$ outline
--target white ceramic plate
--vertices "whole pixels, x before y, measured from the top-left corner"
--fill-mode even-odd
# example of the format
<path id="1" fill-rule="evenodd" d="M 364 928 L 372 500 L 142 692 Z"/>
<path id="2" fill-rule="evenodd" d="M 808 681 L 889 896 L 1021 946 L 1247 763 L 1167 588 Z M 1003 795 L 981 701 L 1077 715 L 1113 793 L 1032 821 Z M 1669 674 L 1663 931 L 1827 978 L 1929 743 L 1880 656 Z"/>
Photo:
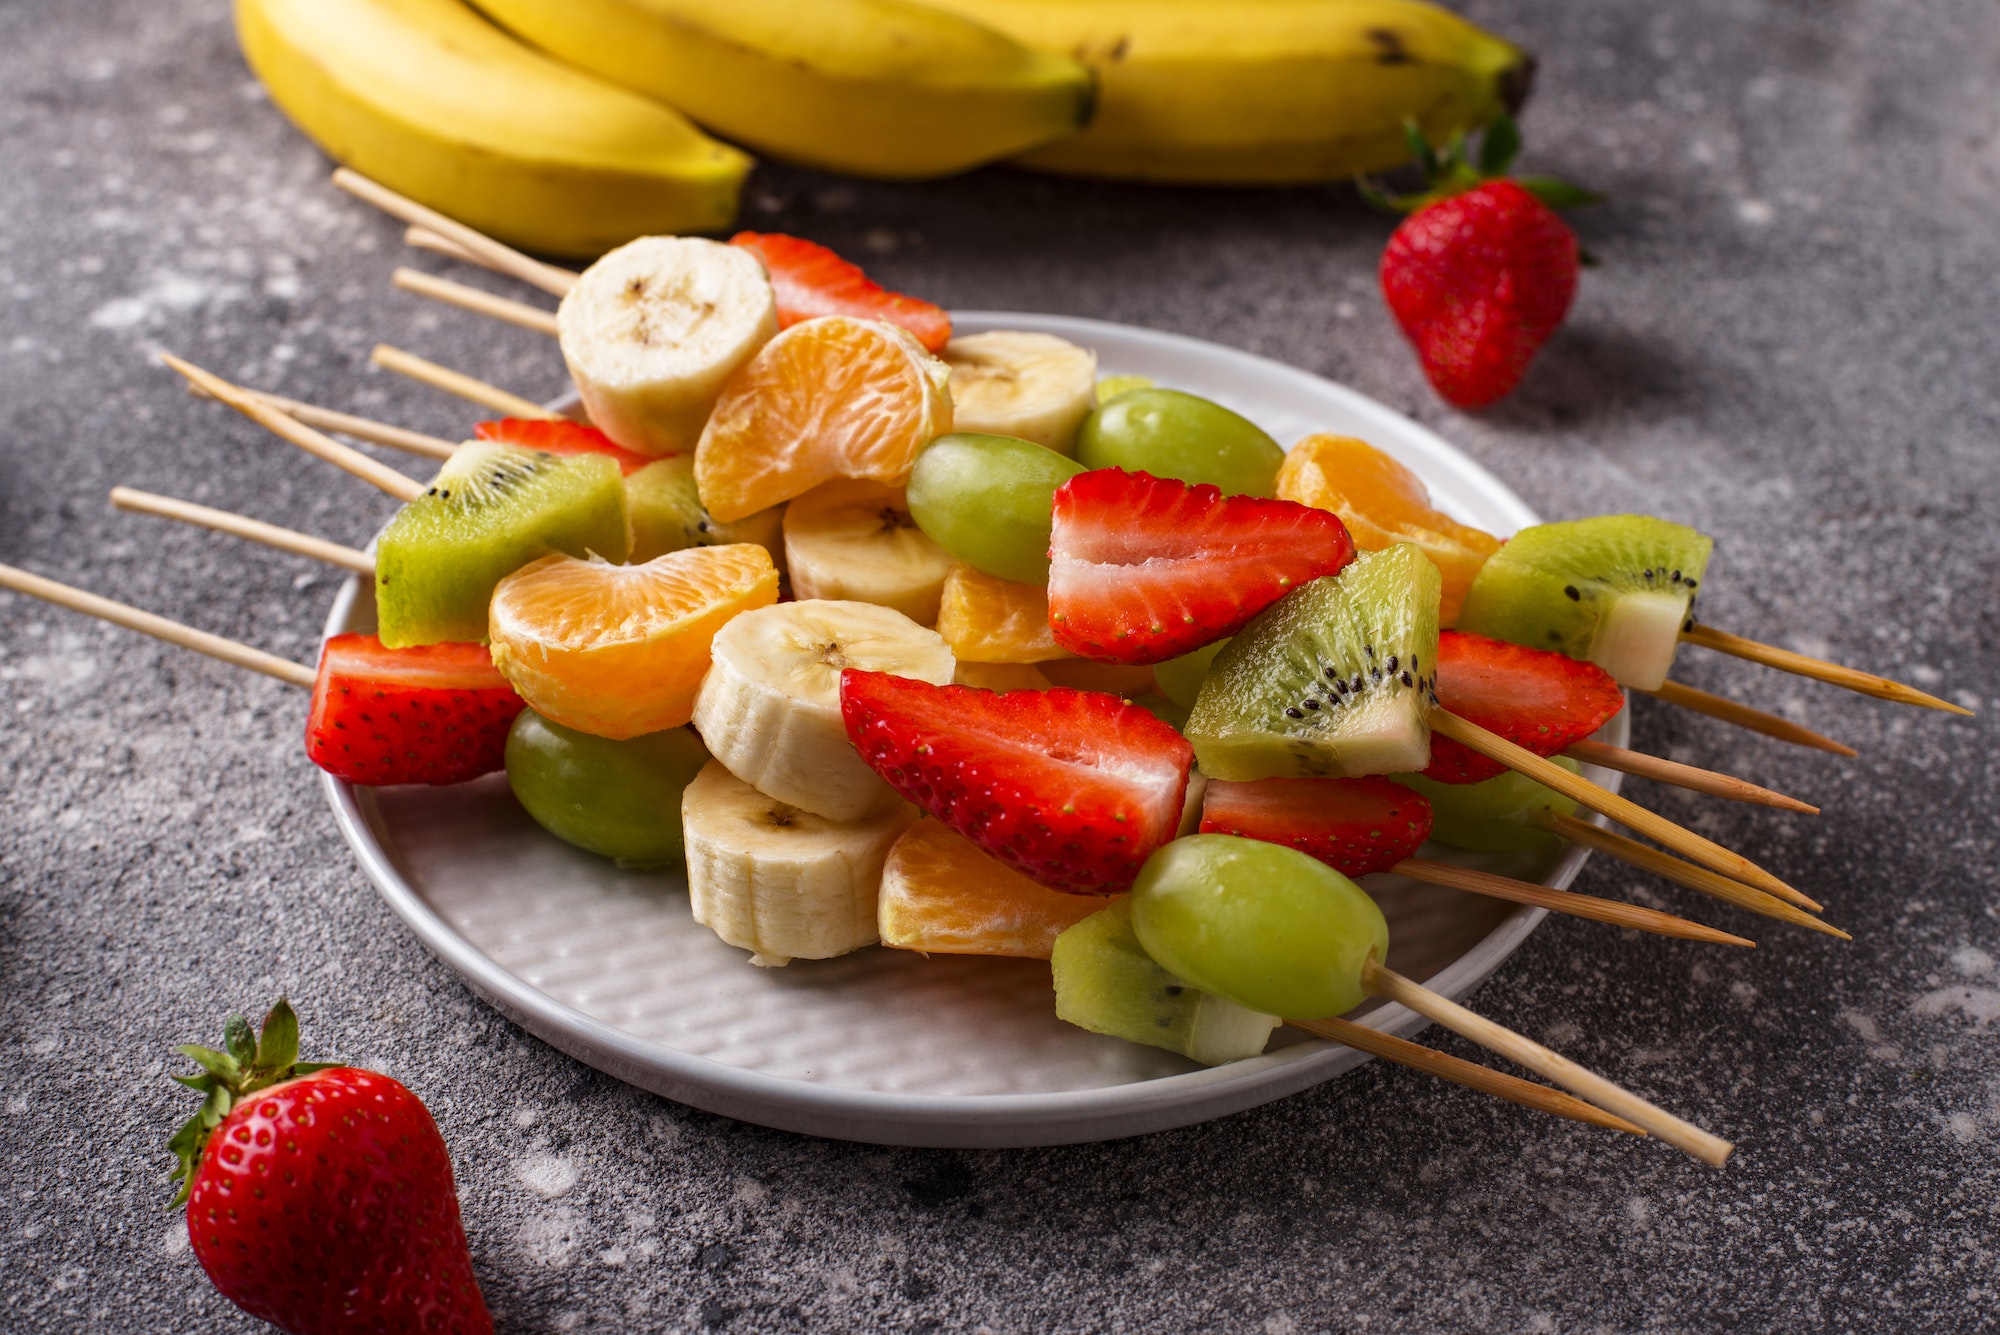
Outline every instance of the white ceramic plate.
<path id="1" fill-rule="evenodd" d="M 498 775 L 458 787 L 366 789 L 324 780 L 341 829 L 370 879 L 429 949 L 497 1009 L 554 1046 L 624 1081 L 707 1111 L 797 1132 L 883 1144 L 972 1147 L 1025 1146 L 1115 1138 L 1198 1122 L 1278 1099 L 1359 1065 L 1362 1054 L 1281 1030 L 1265 1055 L 1214 1069 L 1068 1026 L 1054 1018 L 1048 968 L 1042 962 L 919 955 L 874 947 L 836 960 L 760 969 L 691 920 L 680 875 L 627 873 L 559 842 L 528 820 Z M 1104 373 L 1140 373 L 1231 405 L 1287 444 L 1314 430 L 1359 435 L 1404 461 L 1425 479 L 1441 509 L 1502 535 L 1538 519 L 1516 495 L 1428 430 L 1365 396 L 1289 366 L 1194 339 L 1090 320 L 1016 313 L 970 312 L 954 316 L 961 333 L 1003 328 L 1046 330 L 1096 350 Z M 1392 924 L 1392 966 L 1455 998 L 1471 991 L 1521 943 L 1543 912 L 1379 876 L 1369 884 Z M 371 589 L 351 580 L 335 602 L 327 633 L 374 628 Z M 1558 888 L 1571 883 L 1585 856 L 1574 849 L 1552 865 L 1507 869 Z M 1390 1034 L 1412 1035 L 1425 1021 L 1398 1006 L 1377 1006 L 1364 1020 Z M 1604 737 L 1624 742 L 1623 712 Z M 1592 770 L 1592 777 L 1615 788 L 1619 776 Z"/>

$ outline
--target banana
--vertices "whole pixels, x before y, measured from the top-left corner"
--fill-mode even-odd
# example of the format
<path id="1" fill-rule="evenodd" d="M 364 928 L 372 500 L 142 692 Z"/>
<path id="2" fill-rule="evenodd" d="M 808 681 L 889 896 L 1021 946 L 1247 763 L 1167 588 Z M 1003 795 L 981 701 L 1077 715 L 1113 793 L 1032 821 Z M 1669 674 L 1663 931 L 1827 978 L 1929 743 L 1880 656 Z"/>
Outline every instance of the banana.
<path id="1" fill-rule="evenodd" d="M 914 525 L 900 488 L 862 479 L 841 479 L 822 484 L 786 506 L 783 524 L 785 557 L 794 596 L 799 599 L 854 600 L 891 608 L 923 627 L 937 621 L 944 582 L 954 560 Z"/>
<path id="2" fill-rule="evenodd" d="M 1091 118 L 1094 85 L 1087 69 L 1065 54 L 1035 51 L 978 21 L 905 0 L 480 0 L 495 20 L 567 62 L 679 108 L 730 140 L 800 165 L 858 175 L 908 179 L 945 175 L 997 160 L 1072 132 Z"/>
<path id="3" fill-rule="evenodd" d="M 865 763 L 848 738 L 839 703 L 840 673 L 847 667 L 894 673 L 941 685 L 951 682 L 956 662 L 940 637 L 894 610 L 860 602 L 807 600 L 772 605 L 735 617 L 714 637 L 711 666 L 698 691 L 692 719 L 710 751 L 733 775 L 771 797 L 832 821 L 853 821 L 895 802 L 894 792 Z"/>
<path id="4" fill-rule="evenodd" d="M 1096 404 L 1096 353 L 1048 334 L 1020 331 L 995 331 L 951 339 L 941 355 L 950 368 L 954 431 L 981 432 L 1029 440 L 1066 455 L 1072 453 L 1077 428 Z"/>
<path id="5" fill-rule="evenodd" d="M 878 893 L 888 851 L 919 813 L 901 801 L 863 820 L 844 823 L 831 821 L 759 793 L 712 760 L 683 791 L 682 814 L 692 916 L 729 944 L 752 951 L 751 964 L 781 967 L 794 958 L 827 959 L 877 942 Z"/>
<path id="6" fill-rule="evenodd" d="M 1021 164 L 1058 173 L 1193 184 L 1286 184 L 1336 180 L 1391 168 L 1408 160 L 1403 121 L 1413 117 L 1433 142 L 1487 122 L 1525 97 L 1534 67 L 1529 55 L 1442 9 L 1416 0 L 928 0 L 944 9 L 975 17 L 1038 49 L 1070 53 L 1095 70 L 1101 84 L 1098 113 L 1088 129 L 1022 156 Z"/>
<path id="7" fill-rule="evenodd" d="M 236 0 L 235 15 L 244 56 L 281 110 L 331 157 L 390 187 L 515 246 L 562 255 L 593 255 L 641 233 L 718 230 L 731 222 L 751 158 L 701 133 L 679 112 L 531 50 L 456 0 Z"/>
<path id="8" fill-rule="evenodd" d="M 583 272 L 557 308 L 557 325 L 561 350 L 590 421 L 624 448 L 650 456 L 692 451 L 728 376 L 752 356 L 779 331 L 772 285 L 760 261 L 746 249 L 701 238 L 641 237 L 607 254 Z"/>

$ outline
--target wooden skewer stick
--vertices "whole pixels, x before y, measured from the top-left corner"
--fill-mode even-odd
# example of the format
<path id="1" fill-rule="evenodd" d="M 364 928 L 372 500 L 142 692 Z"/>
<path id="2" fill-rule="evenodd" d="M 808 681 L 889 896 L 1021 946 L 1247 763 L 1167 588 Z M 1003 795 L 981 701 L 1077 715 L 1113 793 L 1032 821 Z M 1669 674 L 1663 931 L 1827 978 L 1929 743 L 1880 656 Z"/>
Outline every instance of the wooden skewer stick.
<path id="1" fill-rule="evenodd" d="M 1559 836 L 1757 914 L 1851 941 L 1850 934 L 1764 892 L 1678 858 L 1616 832 L 1574 817 L 1544 811 L 1532 822 Z"/>
<path id="2" fill-rule="evenodd" d="M 1719 797 L 1781 809 L 1817 815 L 1820 809 L 1797 799 L 1729 775 L 1684 764 L 1669 759 L 1585 739 L 1571 745 L 1562 754 L 1581 763 L 1589 764 Z"/>
<path id="3" fill-rule="evenodd" d="M 398 289 L 553 337 L 558 333 L 556 317 L 553 312 L 409 268 L 400 267 L 392 274 L 392 283 Z"/>
<path id="4" fill-rule="evenodd" d="M 1407 858 L 1388 869 L 1416 881 L 1548 909 L 1578 917 L 1667 936 L 1710 943 L 1754 947 L 1755 942 L 1672 915 L 1636 905 L 1532 884 L 1483 871 L 1421 858 Z"/>
<path id="5" fill-rule="evenodd" d="M 1694 623 L 1681 631 L 1681 641 L 1824 682 L 1876 698 L 1970 716 L 1973 711 L 1893 680 Z"/>
<path id="6" fill-rule="evenodd" d="M 116 624 L 309 690 L 313 687 L 316 675 L 313 669 L 244 644 L 189 627 L 160 616 L 6 565 L 0 565 L 0 586 Z"/>
<path id="7" fill-rule="evenodd" d="M 1331 1018 L 1316 1020 L 1285 1020 L 1286 1025 L 1541 1112 L 1644 1137 L 1645 1129 L 1572 1096 L 1343 1019 Z"/>
<path id="8" fill-rule="evenodd" d="M 508 272 L 484 256 L 461 245 L 450 237 L 421 224 L 412 224 L 405 229 L 404 240 L 407 245 L 503 274 Z M 551 281 L 573 285 L 579 275 L 576 271 L 544 264 Z"/>
<path id="9" fill-rule="evenodd" d="M 374 559 L 363 551 L 236 514 L 120 485 L 110 490 L 111 505 L 124 512 L 146 514 L 209 529 L 371 576 L 375 573 Z"/>
<path id="10" fill-rule="evenodd" d="M 244 414 L 282 438 L 356 476 L 406 503 L 426 493 L 426 485 L 394 470 L 296 420 L 244 390 L 170 354 L 160 354 L 163 362 L 218 400 Z"/>
<path id="11" fill-rule="evenodd" d="M 493 268 L 558 296 L 566 294 L 577 275 L 534 259 L 436 211 L 424 206 L 344 166 L 332 175 L 335 186 L 406 223 L 420 225 L 446 237 Z"/>
<path id="12" fill-rule="evenodd" d="M 376 345 L 370 359 L 377 365 L 509 417 L 553 421 L 569 420 L 562 415 L 514 394 L 386 344 Z"/>
<path id="13" fill-rule="evenodd" d="M 1364 990 L 1404 1006 L 1482 1046 L 1541 1075 L 1595 1105 L 1638 1124 L 1654 1136 L 1714 1166 L 1720 1166 L 1732 1152 L 1733 1145 L 1698 1128 L 1545 1047 L 1474 1012 L 1370 959 L 1362 966 L 1361 981 Z"/>
<path id="14" fill-rule="evenodd" d="M 1694 861 L 1806 908 L 1817 909 L 1821 906 L 1753 862 L 1575 774 L 1445 709 L 1431 710 L 1431 728 L 1585 806 L 1639 832 Z"/>
<path id="15" fill-rule="evenodd" d="M 441 461 L 449 458 L 458 449 L 455 442 L 347 413 L 320 407 L 272 393 L 245 388 L 244 392 L 306 425 Z M 190 382 L 187 389 L 192 396 L 206 399 L 213 398 L 200 385 Z"/>
<path id="16" fill-rule="evenodd" d="M 1776 739 L 1848 757 L 1858 756 L 1855 749 L 1783 718 L 1699 689 L 1669 680 L 1655 690 L 1642 692 L 1662 701 Z"/>

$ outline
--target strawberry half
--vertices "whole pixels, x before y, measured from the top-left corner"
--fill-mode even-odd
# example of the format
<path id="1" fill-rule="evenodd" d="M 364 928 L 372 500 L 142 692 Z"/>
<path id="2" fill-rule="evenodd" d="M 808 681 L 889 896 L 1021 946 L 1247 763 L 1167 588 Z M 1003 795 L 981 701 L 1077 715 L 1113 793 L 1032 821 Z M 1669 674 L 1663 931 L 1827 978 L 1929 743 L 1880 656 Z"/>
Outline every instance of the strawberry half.
<path id="1" fill-rule="evenodd" d="M 1210 781 L 1204 791 L 1200 832 L 1235 835 L 1280 844 L 1305 852 L 1352 878 L 1387 870 L 1414 854 L 1430 834 L 1433 813 L 1427 800 L 1413 790 L 1382 777 L 1355 778 L 1277 778 L 1246 782 Z"/>
<path id="2" fill-rule="evenodd" d="M 1311 580 L 1341 571 L 1356 552 L 1346 527 L 1335 513 L 1281 500 L 1223 494 L 1219 489 L 1110 468 L 1074 476 L 1054 493 L 1049 590 L 1050 624 L 1056 642 L 1072 653 L 1101 661 L 1148 664 L 1166 661 L 1233 634 L 1280 597 Z"/>
<path id="3" fill-rule="evenodd" d="M 951 321 L 945 310 L 931 303 L 884 289 L 866 276 L 862 269 L 826 247 L 797 237 L 744 231 L 733 236 L 728 243 L 754 252 L 762 261 L 771 279 L 781 328 L 819 316 L 842 315 L 875 320 L 902 327 L 918 338 L 929 351 L 939 353 L 951 337 Z"/>
<path id="4" fill-rule="evenodd" d="M 1440 634 L 1434 693 L 1440 706 L 1542 756 L 1554 756 L 1575 742 L 1587 738 L 1623 707 L 1624 696 L 1615 679 L 1594 664 L 1551 651 L 1539 650 L 1450 629 Z M 1503 766 L 1433 732 L 1430 763 L 1423 775 L 1442 783 L 1476 783 L 1506 772 Z"/>
<path id="5" fill-rule="evenodd" d="M 1129 888 L 1149 854 L 1177 834 L 1193 753 L 1184 737 L 1146 711 L 1111 695 L 1060 688 L 1000 693 L 968 686 L 938 686 L 889 674 L 847 669 L 841 676 L 841 704 L 848 735 L 866 762 L 904 797 L 996 857 L 1043 884 L 1074 893 L 1113 895 Z"/>
<path id="6" fill-rule="evenodd" d="M 458 783 L 503 768 L 506 735 L 525 704 L 493 666 L 487 648 L 479 644 L 447 643 L 404 649 L 386 649 L 375 636 L 351 633 L 331 637 L 323 648 L 306 735 L 308 756 L 317 766 L 348 782 L 373 786 Z"/>
<path id="7" fill-rule="evenodd" d="M 653 462 L 654 458 L 626 450 L 597 428 L 580 422 L 508 418 L 481 422 L 475 426 L 475 439 L 513 445 L 541 452 L 559 455 L 604 454 L 617 461 L 623 475 L 628 475 Z"/>

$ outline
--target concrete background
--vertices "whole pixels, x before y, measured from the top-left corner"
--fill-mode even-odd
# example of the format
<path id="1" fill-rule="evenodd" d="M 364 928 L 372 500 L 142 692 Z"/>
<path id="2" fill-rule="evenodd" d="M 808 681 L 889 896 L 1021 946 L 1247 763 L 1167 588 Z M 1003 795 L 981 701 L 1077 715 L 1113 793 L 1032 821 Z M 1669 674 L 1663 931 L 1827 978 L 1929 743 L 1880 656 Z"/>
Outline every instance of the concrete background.
<path id="1" fill-rule="evenodd" d="M 1553 919 L 1476 995 L 1478 1006 L 1739 1141 L 1725 1171 L 1378 1066 L 1255 1113 L 1135 1142 L 1018 1153 L 905 1152 L 807 1140 L 698 1114 L 626 1088 L 557 1054 L 487 1011 L 388 915 L 341 844 L 298 743 L 304 701 L 289 689 L 20 598 L 0 597 L 0 1145 L 0 1325 L 11 1331 L 250 1330 L 203 1282 L 168 1198 L 163 1138 L 184 1109 L 168 1050 L 287 990 L 307 1019 L 309 1047 L 389 1070 L 428 1100 L 452 1146 L 480 1277 L 503 1330 L 1453 1330 L 1990 1330 L 2000 1285 L 2000 899 L 1995 899 L 2000 536 L 2000 287 L 2000 10 L 1974 0 L 1569 5 L 1480 0 L 1469 11 L 1543 56 L 1526 161 L 1611 192 L 1578 226 L 1605 263 L 1515 399 L 1477 418 L 1446 411 L 1427 390 L 1373 290 L 1373 263 L 1388 227 L 1340 189 L 1201 194 L 1066 183 L 997 170 L 934 186 L 865 186 L 775 169 L 759 174 L 745 222 L 830 242 L 891 283 L 952 305 L 1070 312 L 1186 332 L 1265 353 L 1348 382 L 1434 425 L 1553 517 L 1634 508 L 1697 524 L 1719 540 L 1705 607 L 1713 622 L 1913 680 L 1983 710 L 1973 722 L 1890 707 L 1692 651 L 1681 675 L 1834 732 L 1863 752 L 1846 764 L 1639 703 L 1641 742 L 1822 801 L 1820 821 L 1634 789 L 1824 898 L 1855 944 L 1760 926 L 1757 952 L 1701 951 Z M 235 378 L 453 435 L 470 419 L 450 402 L 366 369 L 367 348 L 384 337 L 539 397 L 561 378 L 547 345 L 392 293 L 398 229 L 325 185 L 326 164 L 267 104 L 239 61 L 221 0 L 8 0 L 0 14 L 0 558 L 305 659 L 334 585 L 305 562 L 106 509 L 106 488 L 130 482 L 358 543 L 390 503 L 184 395 L 149 355 L 169 347 Z M 1578 888 L 1740 920 L 1599 860 Z"/>

